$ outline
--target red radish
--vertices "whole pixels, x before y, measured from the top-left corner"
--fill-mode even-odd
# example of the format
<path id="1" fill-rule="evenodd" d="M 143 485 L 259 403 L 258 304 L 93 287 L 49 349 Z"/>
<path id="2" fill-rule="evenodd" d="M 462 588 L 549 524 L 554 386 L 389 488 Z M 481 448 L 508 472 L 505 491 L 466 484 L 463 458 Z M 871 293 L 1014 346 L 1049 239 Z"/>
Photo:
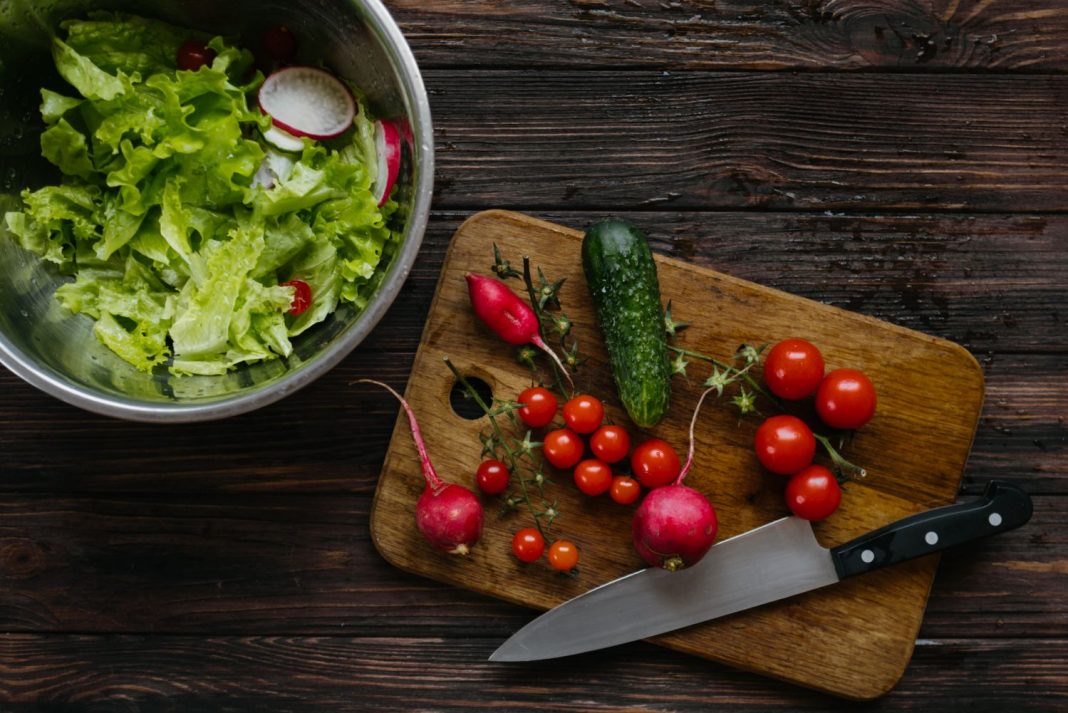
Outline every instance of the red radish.
<path id="1" fill-rule="evenodd" d="M 695 449 L 694 428 L 703 400 L 712 389 L 708 389 L 700 397 L 690 424 L 688 458 L 675 483 L 654 489 L 644 499 L 635 514 L 632 527 L 634 544 L 641 557 L 651 565 L 673 571 L 694 565 L 703 558 L 715 541 L 718 525 L 714 508 L 703 494 L 682 484 L 693 464 Z"/>
<path id="2" fill-rule="evenodd" d="M 377 178 L 372 190 L 379 207 L 383 206 L 388 200 L 399 174 L 402 153 L 400 133 L 393 122 L 380 120 L 375 123 L 375 136 L 378 165 Z"/>
<path id="3" fill-rule="evenodd" d="M 388 391 L 400 402 L 408 417 L 413 438 L 421 461 L 426 487 L 416 506 L 416 524 L 423 535 L 436 549 L 453 554 L 467 555 L 480 538 L 483 524 L 483 510 L 481 504 L 472 491 L 460 485 L 445 482 L 437 474 L 429 458 L 422 435 L 414 414 L 406 400 L 386 384 L 372 380 L 363 379 L 356 382 L 376 385 Z"/>
<path id="4" fill-rule="evenodd" d="M 356 103 L 348 88 L 337 77 L 323 70 L 305 66 L 297 66 L 278 70 L 267 77 L 259 91 L 258 99 L 261 110 L 270 116 L 275 127 L 279 128 L 297 137 L 306 137 L 316 140 L 330 139 L 341 135 L 350 128 L 355 117 Z"/>
<path id="5" fill-rule="evenodd" d="M 573 390 L 574 386 L 570 375 L 559 358 L 541 337 L 537 316 L 532 308 L 501 281 L 467 272 L 466 277 L 469 287 L 470 298 L 476 314 L 496 334 L 507 343 L 514 345 L 532 344 L 550 356 Z"/>

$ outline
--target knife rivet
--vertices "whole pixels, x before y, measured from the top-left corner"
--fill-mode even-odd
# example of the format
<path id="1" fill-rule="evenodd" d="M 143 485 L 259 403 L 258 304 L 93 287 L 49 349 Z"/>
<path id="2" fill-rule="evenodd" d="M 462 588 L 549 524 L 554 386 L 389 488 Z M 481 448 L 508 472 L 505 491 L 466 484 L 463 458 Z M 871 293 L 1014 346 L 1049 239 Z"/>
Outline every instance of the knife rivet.
<path id="1" fill-rule="evenodd" d="M 862 561 L 869 564 L 873 562 L 875 558 L 875 555 L 873 551 L 868 549 L 862 551 L 861 556 Z"/>
<path id="2" fill-rule="evenodd" d="M 937 533 L 933 531 L 928 531 L 925 536 L 925 540 L 928 545 L 934 545 L 938 543 L 939 537 Z"/>
<path id="3" fill-rule="evenodd" d="M 998 513 L 994 512 L 989 515 L 988 521 L 990 525 L 996 527 L 1002 525 L 1002 516 Z"/>

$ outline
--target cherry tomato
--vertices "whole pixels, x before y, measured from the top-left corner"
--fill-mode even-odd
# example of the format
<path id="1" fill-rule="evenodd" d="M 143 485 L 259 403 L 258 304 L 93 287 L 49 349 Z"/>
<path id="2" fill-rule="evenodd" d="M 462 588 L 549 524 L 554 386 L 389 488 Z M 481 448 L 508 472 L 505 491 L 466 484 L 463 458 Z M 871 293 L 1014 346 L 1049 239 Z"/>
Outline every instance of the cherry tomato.
<path id="1" fill-rule="evenodd" d="M 504 464 L 496 460 L 491 459 L 482 462 L 479 466 L 476 473 L 476 482 L 481 491 L 490 495 L 500 494 L 508 488 L 510 475 Z"/>
<path id="2" fill-rule="evenodd" d="M 660 439 L 651 439 L 644 442 L 635 448 L 631 456 L 632 472 L 642 486 L 650 489 L 666 485 L 674 481 L 678 476 L 682 465 L 677 454 L 670 444 Z"/>
<path id="3" fill-rule="evenodd" d="M 312 295 L 310 286 L 305 282 L 301 280 L 292 280 L 281 284 L 282 287 L 290 287 L 294 288 L 294 295 L 289 312 L 290 315 L 299 316 L 306 312 L 312 303 Z"/>
<path id="4" fill-rule="evenodd" d="M 630 448 L 630 439 L 626 430 L 620 426 L 606 425 L 598 429 L 589 440 L 590 449 L 596 457 L 608 463 L 616 463 L 626 458 Z"/>
<path id="5" fill-rule="evenodd" d="M 263 34 L 262 39 L 264 50 L 271 59 L 282 64 L 290 64 L 294 61 L 296 52 L 296 39 L 288 27 L 281 25 L 269 27 Z"/>
<path id="6" fill-rule="evenodd" d="M 574 480 L 579 490 L 588 496 L 598 496 L 608 491 L 612 482 L 612 474 L 610 466 L 602 461 L 595 459 L 588 459 L 579 463 L 574 470 Z"/>
<path id="7" fill-rule="evenodd" d="M 202 42 L 195 40 L 189 40 L 180 47 L 177 54 L 177 64 L 180 70 L 194 71 L 198 70 L 202 67 L 211 65 L 216 57 L 216 52 L 208 47 Z"/>
<path id="8" fill-rule="evenodd" d="M 543 454 L 550 464 L 559 469 L 566 469 L 575 466 L 581 459 L 584 452 L 584 444 L 580 437 L 569 429 L 559 429 L 546 434 L 543 443 Z"/>
<path id="9" fill-rule="evenodd" d="M 563 408 L 564 419 L 567 426 L 577 433 L 582 434 L 590 434 L 599 428 L 603 420 L 604 414 L 603 404 L 597 398 L 587 395 L 579 395 L 568 401 Z"/>
<path id="10" fill-rule="evenodd" d="M 641 496 L 641 487 L 637 480 L 628 476 L 621 476 L 614 477 L 609 491 L 611 499 L 615 502 L 622 505 L 626 505 L 634 503 Z"/>
<path id="11" fill-rule="evenodd" d="M 756 455 L 763 466 L 772 472 L 783 475 L 790 475 L 796 473 L 812 463 L 816 447 L 816 441 L 809 427 L 798 418 L 788 415 L 779 415 L 768 418 L 756 431 L 755 442 Z"/>
<path id="12" fill-rule="evenodd" d="M 806 398 L 816 392 L 824 375 L 824 361 L 821 353 L 817 347 L 806 340 L 793 338 L 781 341 L 772 348 L 767 355 L 764 367 L 764 379 L 770 391 L 783 399 L 794 400 Z"/>
<path id="13" fill-rule="evenodd" d="M 787 484 L 785 492 L 787 505 L 796 516 L 806 520 L 822 520 L 831 515 L 839 506 L 841 499 L 841 491 L 837 480 L 830 470 L 820 465 L 812 465 L 795 474 Z"/>
<path id="14" fill-rule="evenodd" d="M 517 559 L 523 562 L 530 563 L 537 561 L 543 554 L 545 547 L 545 542 L 543 537 L 537 528 L 524 528 L 515 533 L 512 542 L 512 550 Z"/>
<path id="15" fill-rule="evenodd" d="M 840 429 L 857 429 L 865 425 L 872 417 L 876 409 L 877 398 L 874 386 L 870 380 L 863 372 L 853 369 L 838 369 L 829 373 L 820 384 L 815 400 L 816 409 L 821 419 L 829 426 Z"/>
<path id="16" fill-rule="evenodd" d="M 549 390 L 542 387 L 533 387 L 525 390 L 519 395 L 518 400 L 524 406 L 518 410 L 518 415 L 525 424 L 532 428 L 540 428 L 548 425 L 555 418 L 558 404 L 556 397 Z"/>
<path id="17" fill-rule="evenodd" d="M 567 572 L 572 570 L 577 566 L 579 559 L 579 550 L 572 542 L 565 540 L 557 540 L 549 547 L 548 556 L 548 560 L 551 567 L 556 570 Z"/>

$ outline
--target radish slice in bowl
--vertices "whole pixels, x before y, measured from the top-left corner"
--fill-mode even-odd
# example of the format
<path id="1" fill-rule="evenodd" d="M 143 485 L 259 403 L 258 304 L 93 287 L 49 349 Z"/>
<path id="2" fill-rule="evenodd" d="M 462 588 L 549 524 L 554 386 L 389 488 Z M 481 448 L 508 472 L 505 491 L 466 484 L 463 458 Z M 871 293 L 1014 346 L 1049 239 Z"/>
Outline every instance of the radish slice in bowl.
<path id="1" fill-rule="evenodd" d="M 297 137 L 306 137 L 316 140 L 330 139 L 341 135 L 350 128 L 355 117 L 356 107 L 355 100 L 343 82 L 328 72 L 312 67 L 298 66 L 283 69 L 272 73 L 264 82 L 259 91 L 258 99 L 261 110 L 270 116 L 275 127 Z"/>
<path id="2" fill-rule="evenodd" d="M 378 167 L 376 180 L 372 190 L 375 199 L 380 207 L 387 202 L 398 177 L 400 168 L 402 151 L 401 144 L 401 135 L 395 123 L 391 121 L 384 121 L 380 120 L 375 123 L 375 140 L 377 152 Z"/>
<path id="3" fill-rule="evenodd" d="M 273 126 L 262 134 L 264 139 L 274 147 L 282 151 L 291 152 L 298 152 L 302 151 L 304 147 L 304 140 L 276 126 Z"/>

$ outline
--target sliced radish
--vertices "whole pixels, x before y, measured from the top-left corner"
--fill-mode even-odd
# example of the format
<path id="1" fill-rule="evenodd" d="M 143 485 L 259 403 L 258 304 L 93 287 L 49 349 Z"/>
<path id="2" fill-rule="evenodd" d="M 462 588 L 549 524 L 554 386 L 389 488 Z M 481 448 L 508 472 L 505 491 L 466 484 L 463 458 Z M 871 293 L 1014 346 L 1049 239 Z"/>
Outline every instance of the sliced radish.
<path id="1" fill-rule="evenodd" d="M 304 147 L 304 140 L 276 126 L 273 126 L 263 133 L 264 139 L 273 146 L 283 151 L 294 152 L 302 151 Z"/>
<path id="2" fill-rule="evenodd" d="M 264 82 L 259 91 L 259 104 L 262 111 L 271 116 L 274 126 L 298 137 L 306 137 L 319 140 L 337 137 L 350 128 L 355 117 L 356 103 L 348 88 L 335 76 L 325 71 L 313 67 L 297 66 L 282 69 L 271 74 Z"/>
<path id="3" fill-rule="evenodd" d="M 402 153 L 400 132 L 392 121 L 376 121 L 375 130 L 375 135 L 378 163 L 377 178 L 372 190 L 379 207 L 383 206 L 388 200 L 398 177 Z"/>

